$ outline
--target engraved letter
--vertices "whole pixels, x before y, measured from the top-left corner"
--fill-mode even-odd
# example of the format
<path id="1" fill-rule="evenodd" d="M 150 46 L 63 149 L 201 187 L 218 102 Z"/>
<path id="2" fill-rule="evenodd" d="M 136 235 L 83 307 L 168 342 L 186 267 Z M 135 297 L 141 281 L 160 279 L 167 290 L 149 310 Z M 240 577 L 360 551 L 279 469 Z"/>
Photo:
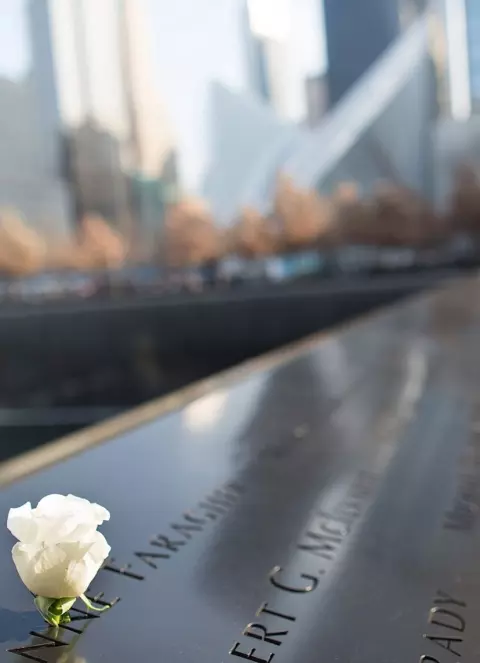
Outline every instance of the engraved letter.
<path id="1" fill-rule="evenodd" d="M 429 619 L 430 623 L 461 632 L 465 631 L 466 624 L 465 619 L 458 614 L 444 608 L 435 607 L 430 610 L 430 615 Z M 444 620 L 439 619 L 438 615 L 444 615 Z"/>
<path id="2" fill-rule="evenodd" d="M 156 564 L 151 560 L 156 559 L 169 559 L 171 555 L 161 553 L 149 552 L 134 552 L 135 556 L 142 560 L 149 566 L 154 569 L 158 568 Z"/>
<path id="3" fill-rule="evenodd" d="M 452 643 L 463 642 L 462 638 L 452 638 L 436 636 L 426 635 L 424 636 L 439 646 L 451 652 L 461 658 L 461 653 L 452 648 Z"/>
<path id="4" fill-rule="evenodd" d="M 447 513 L 444 522 L 444 528 L 460 531 L 468 531 L 472 529 L 474 522 L 474 517 L 470 507 L 459 498 L 457 497 L 453 510 Z"/>
<path id="5" fill-rule="evenodd" d="M 277 575 L 282 571 L 282 567 L 277 566 L 272 569 L 269 575 L 270 582 L 277 588 L 282 590 L 294 593 L 307 593 L 313 591 L 317 587 L 318 583 L 318 578 L 310 575 L 305 574 L 301 574 L 301 578 L 305 580 L 311 581 L 311 583 L 303 586 L 297 587 L 293 587 L 280 583 L 277 579 Z"/>
<path id="6" fill-rule="evenodd" d="M 105 564 L 101 569 L 116 573 L 127 577 L 138 580 L 144 580 L 144 576 L 134 572 L 130 571 L 131 565 L 127 564 L 120 567 L 115 564 L 115 559 L 112 558 L 107 560 Z"/>
<path id="7" fill-rule="evenodd" d="M 205 518 L 201 518 L 195 515 L 190 511 L 183 513 L 183 517 L 187 522 L 196 524 L 201 525 L 206 525 L 207 523 L 206 519 Z M 216 518 L 210 518 L 213 520 Z"/>
<path id="8" fill-rule="evenodd" d="M 96 603 L 101 606 L 105 606 L 112 607 L 121 600 L 119 597 L 115 598 L 110 601 L 103 600 L 104 592 L 101 592 L 93 596 L 86 594 L 87 599 L 93 603 Z"/>
<path id="9" fill-rule="evenodd" d="M 452 604 L 461 607 L 466 607 L 466 603 L 462 601 L 457 600 L 450 596 L 445 592 L 441 590 L 437 590 L 437 596 L 434 601 L 435 604 L 444 605 Z"/>
<path id="10" fill-rule="evenodd" d="M 223 515 L 237 500 L 237 495 L 227 491 L 228 489 L 215 490 L 211 495 L 207 496 L 205 500 L 199 503 L 199 507 L 207 511 L 206 516 L 213 520 L 219 515 Z"/>
<path id="11" fill-rule="evenodd" d="M 77 616 L 71 617 L 71 622 L 88 620 L 99 619 L 101 615 L 96 614 L 74 607 L 70 608 L 70 613 L 77 613 Z"/>
<path id="12" fill-rule="evenodd" d="M 256 648 L 251 649 L 249 653 L 242 652 L 237 649 L 240 645 L 237 641 L 229 652 L 230 655 L 234 655 L 247 660 L 252 661 L 255 663 L 270 663 L 274 657 L 274 653 L 270 653 L 268 659 L 260 658 L 255 656 Z"/>
<path id="13" fill-rule="evenodd" d="M 174 523 L 169 526 L 177 532 L 178 532 L 186 538 L 184 539 L 190 540 L 192 537 L 191 531 L 202 531 L 202 526 L 197 524 L 178 524 Z"/>
<path id="14" fill-rule="evenodd" d="M 313 539 L 313 541 L 319 543 L 304 543 L 298 545 L 298 549 L 308 552 L 318 557 L 330 560 L 332 560 L 338 546 L 341 542 L 341 538 L 324 535 L 309 531 L 305 534 L 305 539 Z"/>
<path id="15" fill-rule="evenodd" d="M 340 514 L 329 514 L 320 509 L 315 515 L 319 518 L 323 518 L 328 521 L 332 521 L 336 523 L 341 523 L 345 528 L 345 533 L 348 534 L 351 530 L 351 526 L 350 519 L 346 519 Z"/>
<path id="16" fill-rule="evenodd" d="M 320 529 L 332 536 L 343 538 L 348 535 L 351 529 L 348 525 L 340 521 L 336 521 L 341 525 L 342 529 L 339 527 L 330 527 L 330 525 L 334 523 L 322 523 Z"/>
<path id="17" fill-rule="evenodd" d="M 230 482 L 226 484 L 223 488 L 224 491 L 228 491 L 233 492 L 238 494 L 236 495 L 241 495 L 244 491 L 244 490 L 243 486 L 239 483 L 234 481 L 235 482 Z"/>
<path id="18" fill-rule="evenodd" d="M 296 617 L 287 615 L 268 609 L 268 603 L 264 602 L 256 612 L 256 616 L 260 617 L 262 613 L 268 614 L 280 618 L 290 621 L 296 621 Z"/>
<path id="19" fill-rule="evenodd" d="M 37 662 L 38 663 L 47 663 L 46 659 L 33 655 L 33 652 L 39 652 L 42 650 L 66 646 L 70 643 L 33 631 L 29 634 L 31 635 L 43 641 L 43 642 L 25 646 L 9 649 L 7 651 Z"/>
<path id="20" fill-rule="evenodd" d="M 250 623 L 245 628 L 242 633 L 243 635 L 264 641 L 265 643 L 272 644 L 278 646 L 282 645 L 282 641 L 274 638 L 287 635 L 289 631 L 268 632 L 267 628 L 261 624 L 255 623 Z M 261 634 L 254 632 L 254 630 L 261 631 Z"/>
<path id="21" fill-rule="evenodd" d="M 158 547 L 163 548 L 172 552 L 177 552 L 181 546 L 185 545 L 187 541 L 181 540 L 177 541 L 173 541 L 166 536 L 162 535 L 157 535 L 156 538 L 151 540 L 150 544 Z"/>

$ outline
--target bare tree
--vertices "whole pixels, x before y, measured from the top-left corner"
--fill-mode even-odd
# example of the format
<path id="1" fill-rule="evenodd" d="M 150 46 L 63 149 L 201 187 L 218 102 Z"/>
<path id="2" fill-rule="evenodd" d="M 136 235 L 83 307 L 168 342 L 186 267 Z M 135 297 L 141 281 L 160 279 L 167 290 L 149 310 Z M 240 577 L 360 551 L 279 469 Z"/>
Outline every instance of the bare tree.
<path id="1" fill-rule="evenodd" d="M 333 219 L 333 208 L 330 200 L 322 197 L 314 190 L 308 190 L 297 187 L 289 176 L 281 174 L 278 180 L 274 203 L 274 215 L 279 221 L 283 236 L 285 246 L 293 250 L 316 245 L 321 237 L 325 236 L 330 232 Z"/>
<path id="2" fill-rule="evenodd" d="M 45 268 L 46 252 L 46 245 L 44 239 L 33 229 L 27 225 L 18 212 L 11 209 L 2 209 L 0 213 L 0 270 L 12 276 L 23 276 L 33 274 Z"/>
<path id="3" fill-rule="evenodd" d="M 171 206 L 166 213 L 164 240 L 164 248 L 167 264 L 173 267 L 181 267 L 191 265 L 197 265 L 211 261 L 216 261 L 222 254 L 225 240 L 223 234 L 217 227 L 206 203 L 196 198 L 189 198 Z"/>
<path id="4" fill-rule="evenodd" d="M 229 233 L 228 246 L 231 252 L 245 258 L 252 258 L 270 255 L 277 253 L 280 249 L 280 236 L 274 219 L 271 215 L 266 217 L 254 208 L 246 207 L 242 211 L 238 220 Z"/>
<path id="5" fill-rule="evenodd" d="M 480 173 L 472 164 L 461 164 L 456 170 L 454 178 L 454 188 L 450 206 L 447 215 L 448 222 L 452 232 L 457 233 L 467 233 L 477 240 L 480 233 Z"/>

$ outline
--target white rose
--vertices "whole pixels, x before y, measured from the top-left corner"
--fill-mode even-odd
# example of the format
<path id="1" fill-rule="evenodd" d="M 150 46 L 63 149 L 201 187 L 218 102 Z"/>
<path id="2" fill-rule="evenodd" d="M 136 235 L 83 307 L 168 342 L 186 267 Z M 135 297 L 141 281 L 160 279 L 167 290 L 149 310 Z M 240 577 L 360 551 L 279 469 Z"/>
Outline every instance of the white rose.
<path id="1" fill-rule="evenodd" d="M 12 549 L 12 557 L 20 577 L 28 589 L 37 596 L 55 599 L 82 597 L 111 550 L 105 538 L 97 529 L 102 522 L 110 518 L 109 511 L 98 505 L 74 496 L 50 495 L 41 500 L 34 510 L 29 503 L 17 508 L 10 509 L 6 526 L 19 541 Z"/>

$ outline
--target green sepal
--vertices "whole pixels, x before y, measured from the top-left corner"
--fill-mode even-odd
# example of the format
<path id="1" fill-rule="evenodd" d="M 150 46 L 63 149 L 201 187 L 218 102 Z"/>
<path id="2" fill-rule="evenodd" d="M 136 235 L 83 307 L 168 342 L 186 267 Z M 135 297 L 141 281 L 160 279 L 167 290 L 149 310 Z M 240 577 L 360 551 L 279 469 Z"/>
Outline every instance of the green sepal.
<path id="1" fill-rule="evenodd" d="M 84 602 L 84 603 L 90 610 L 98 612 L 102 612 L 112 607 L 110 605 L 106 605 L 100 608 L 93 605 L 91 601 L 84 595 L 83 594 L 78 597 L 78 598 Z"/>
<path id="2" fill-rule="evenodd" d="M 76 598 L 68 598 L 54 599 L 38 596 L 34 600 L 34 604 L 46 622 L 53 626 L 58 626 L 69 623 L 71 619 L 68 613 L 76 601 Z"/>

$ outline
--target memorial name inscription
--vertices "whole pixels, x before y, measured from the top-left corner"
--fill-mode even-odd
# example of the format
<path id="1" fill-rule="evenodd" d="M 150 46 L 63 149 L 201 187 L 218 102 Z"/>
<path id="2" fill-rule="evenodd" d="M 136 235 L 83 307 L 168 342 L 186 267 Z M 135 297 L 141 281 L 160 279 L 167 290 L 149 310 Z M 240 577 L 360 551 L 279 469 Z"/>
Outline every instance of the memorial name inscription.
<path id="1" fill-rule="evenodd" d="M 460 533 L 467 533 L 472 531 L 476 523 L 480 504 L 480 427 L 476 424 L 472 427 L 471 435 L 465 448 L 460 456 L 458 464 L 458 477 L 457 486 L 451 508 L 446 512 L 443 523 L 443 529 Z M 454 656 L 458 659 L 463 658 L 462 645 L 465 636 L 466 624 L 465 612 L 467 608 L 466 602 L 440 589 L 438 589 L 429 613 L 428 624 L 438 627 L 434 630 L 423 634 L 425 640 L 448 652 L 448 661 Z M 443 657 L 435 651 L 430 654 L 421 654 L 419 663 L 443 663 L 447 654 Z M 474 419 L 479 419 L 475 410 Z"/>
<path id="2" fill-rule="evenodd" d="M 209 522 L 217 520 L 236 502 L 243 491 L 239 484 L 231 482 L 226 484 L 205 497 L 196 505 L 195 510 L 184 512 L 178 521 L 169 525 L 169 531 L 157 535 L 149 541 L 149 545 L 162 550 L 162 552 L 152 550 L 134 551 L 134 556 L 151 568 L 156 570 L 158 560 L 168 560 L 190 541 L 196 533 L 202 532 Z M 104 567 L 104 570 L 114 572 L 138 580 L 144 580 L 145 576 L 132 570 L 132 563 L 120 566 L 115 563 L 115 559 L 111 558 Z"/>
<path id="3" fill-rule="evenodd" d="M 465 602 L 448 594 L 448 593 L 442 590 L 438 590 L 429 613 L 428 621 L 430 625 L 438 627 L 434 630 L 429 631 L 422 636 L 433 645 L 444 650 L 445 658 L 435 652 L 435 655 L 423 654 L 420 658 L 420 663 L 442 663 L 446 660 L 451 660 L 453 655 L 459 659 L 462 659 L 462 646 L 466 625 L 464 614 L 467 607 Z M 448 659 L 446 657 L 446 651 L 449 655 Z"/>
<path id="4" fill-rule="evenodd" d="M 91 620 L 99 619 L 101 615 L 88 612 L 75 607 L 70 609 L 71 615 L 71 620 L 70 624 L 63 624 L 55 628 L 47 627 L 42 631 L 31 630 L 29 635 L 35 640 L 28 645 L 7 649 L 8 652 L 39 663 L 48 663 L 47 660 L 36 654 L 59 647 L 66 648 L 72 647 L 78 638 L 85 631 Z M 103 607 L 107 606 L 111 609 L 121 598 L 117 598 L 107 601 L 103 598 L 105 593 L 101 592 L 95 596 L 87 595 L 90 601 Z M 72 625 L 83 621 L 85 623 L 82 628 L 78 628 Z M 70 639 L 66 639 L 68 633 L 73 633 Z"/>
<path id="5" fill-rule="evenodd" d="M 296 578 L 288 578 L 288 573 L 280 566 L 274 566 L 268 574 L 268 582 L 281 594 L 286 593 L 292 595 L 301 596 L 311 593 L 319 587 L 321 579 L 326 574 L 338 555 L 342 546 L 364 509 L 366 499 L 371 495 L 377 477 L 372 473 L 360 471 L 346 496 L 331 512 L 326 513 L 321 507 L 314 515 L 306 532 L 295 548 L 303 554 L 305 566 Z M 267 602 L 263 602 L 254 615 L 261 620 L 248 623 L 241 633 L 243 637 L 261 641 L 263 645 L 270 645 L 269 649 L 280 647 L 289 633 L 287 625 L 297 621 L 297 616 L 278 611 Z M 235 641 L 228 654 L 255 663 L 270 663 L 276 655 L 276 651 L 268 651 L 258 653 L 258 647 L 250 647 L 243 642 Z M 312 556 L 321 562 L 312 569 Z"/>
<path id="6" fill-rule="evenodd" d="M 362 326 L 332 335 L 333 343 L 321 344 L 255 374 L 253 382 L 221 384 L 228 395 L 228 405 L 207 431 L 184 425 L 182 410 L 148 423 L 148 429 L 127 431 L 111 442 L 70 458 L 57 467 L 36 473 L 0 491 L 1 513 L 24 497 L 44 494 L 46 485 L 95 497 L 114 513 L 113 552 L 88 593 L 106 592 L 93 598 L 101 604 L 118 595 L 123 601 L 100 617 L 74 609 L 72 623 L 55 632 L 42 625 L 26 591 L 11 569 L 10 540 L 0 547 L 0 560 L 3 570 L 0 609 L 0 640 L 4 642 L 2 663 L 98 663 L 165 660 L 171 663 L 199 662 L 314 663 L 321 661 L 388 661 L 392 663 L 460 663 L 476 659 L 480 650 L 480 550 L 480 419 L 475 409 L 480 377 L 480 355 L 477 351 L 480 310 L 477 278 L 473 289 L 460 286 L 390 310 Z M 213 474 L 219 485 L 204 489 Z M 232 426 L 231 412 L 238 409 L 238 418 Z"/>
<path id="7" fill-rule="evenodd" d="M 480 428 L 478 424 L 473 427 L 471 436 L 466 447 L 459 460 L 458 484 L 452 507 L 446 514 L 444 522 L 444 528 L 447 529 L 461 531 L 471 531 L 475 523 L 478 512 L 480 508 L 480 484 L 479 480 L 480 472 Z"/>
<path id="8" fill-rule="evenodd" d="M 209 522 L 214 521 L 223 515 L 235 503 L 242 491 L 241 486 L 237 483 L 227 483 L 206 496 L 195 506 L 195 510 L 188 511 L 182 514 L 181 518 L 171 524 L 166 534 L 157 534 L 149 543 L 156 548 L 160 548 L 165 552 L 147 551 L 134 551 L 134 556 L 153 569 L 157 569 L 157 561 L 161 559 L 168 560 L 193 538 L 194 534 L 202 531 Z M 40 641 L 19 647 L 9 648 L 8 652 L 39 663 L 48 663 L 46 659 L 41 658 L 38 654 L 45 650 L 61 647 L 71 647 L 79 636 L 83 633 L 90 620 L 100 618 L 101 615 L 89 613 L 77 608 L 71 608 L 72 618 L 70 625 L 63 624 L 55 629 L 46 626 L 44 631 L 30 631 L 29 636 Z M 109 558 L 98 574 L 105 571 L 116 573 L 128 578 L 143 581 L 145 576 L 132 569 L 131 563 L 120 566 L 115 563 L 115 559 Z M 119 596 L 107 602 L 104 598 L 104 592 L 94 595 L 88 594 L 87 596 L 95 605 L 113 607 L 119 600 Z M 87 622 L 82 628 L 77 628 L 76 624 L 82 621 Z M 66 639 L 67 632 L 74 634 L 70 640 Z"/>

